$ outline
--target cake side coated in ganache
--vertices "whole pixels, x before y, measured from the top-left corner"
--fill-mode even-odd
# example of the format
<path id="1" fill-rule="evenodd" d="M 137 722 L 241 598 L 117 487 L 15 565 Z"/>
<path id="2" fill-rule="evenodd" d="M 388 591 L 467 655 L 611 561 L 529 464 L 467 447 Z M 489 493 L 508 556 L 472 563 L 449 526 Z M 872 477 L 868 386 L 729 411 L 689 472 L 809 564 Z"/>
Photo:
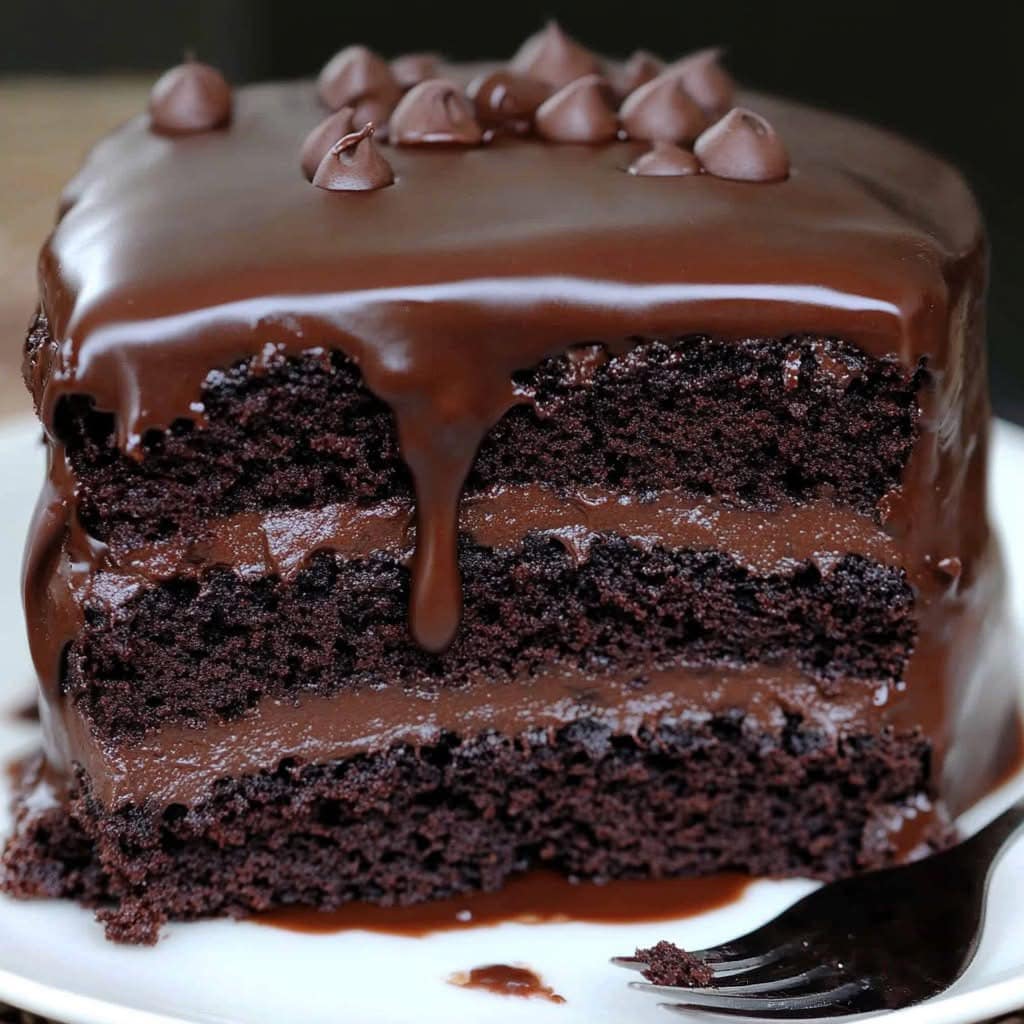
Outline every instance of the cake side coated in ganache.
<path id="1" fill-rule="evenodd" d="M 403 94 L 374 55 L 351 47 L 312 82 L 228 90 L 187 64 L 155 92 L 151 111 L 100 143 L 72 184 L 40 264 L 41 308 L 27 343 L 26 376 L 49 439 L 50 472 L 25 563 L 29 633 L 43 691 L 46 762 L 35 781 L 62 794 L 43 820 L 26 812 L 6 856 L 8 887 L 102 903 L 116 937 L 149 940 L 163 918 L 252 910 L 279 902 L 410 901 L 498 883 L 540 862 L 591 878 L 743 869 L 835 877 L 945 840 L 949 819 L 1004 773 L 1014 754 L 1016 688 L 1002 657 L 1002 575 L 985 516 L 984 235 L 973 199 L 956 171 L 883 130 L 761 95 L 728 99 L 725 74 L 706 53 L 611 95 L 631 66 L 588 61 L 551 27 L 506 68 L 445 66 Z M 291 854 L 254 888 L 271 836 Z M 207 885 L 187 880 L 200 862 Z"/>

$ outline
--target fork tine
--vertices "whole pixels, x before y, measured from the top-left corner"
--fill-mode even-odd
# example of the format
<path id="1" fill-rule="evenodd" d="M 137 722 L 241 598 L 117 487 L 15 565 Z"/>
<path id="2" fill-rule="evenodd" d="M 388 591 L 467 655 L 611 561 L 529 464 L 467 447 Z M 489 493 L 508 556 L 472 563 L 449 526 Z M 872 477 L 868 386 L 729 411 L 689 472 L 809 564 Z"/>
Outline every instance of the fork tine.
<path id="1" fill-rule="evenodd" d="M 851 1024 L 877 1018 L 879 1009 L 886 1009 L 879 1003 L 874 1009 L 858 1007 L 854 1008 L 838 1005 L 793 1011 L 717 1011 L 674 1003 L 663 1002 L 656 1005 L 660 1008 L 692 1019 L 698 1015 L 708 1024 L 754 1024 L 764 1021 L 795 1022 L 802 1021 L 840 1020 L 845 1024 Z"/>
<path id="2" fill-rule="evenodd" d="M 687 990 L 633 983 L 631 987 L 671 997 L 677 1001 L 672 1005 L 691 1010 L 708 1010 L 729 1015 L 740 1014 L 755 1017 L 770 1014 L 787 1014 L 807 1010 L 817 1010 L 844 1003 L 870 991 L 870 982 L 863 980 L 849 981 L 827 990 L 793 995 L 783 995 L 776 992 L 759 995 L 721 995 L 715 989 Z"/>
<path id="3" fill-rule="evenodd" d="M 830 987 L 817 987 L 806 993 L 799 990 L 814 982 L 798 975 L 796 988 L 789 990 L 776 987 L 762 988 L 758 986 L 734 985 L 727 989 L 715 988 L 680 988 L 674 985 L 654 985 L 646 981 L 630 981 L 630 987 L 640 992 L 650 992 L 656 995 L 668 995 L 692 1006 L 731 1010 L 774 1008 L 775 1003 L 800 1010 L 805 1006 L 816 1006 L 823 998 L 826 1002 L 831 994 L 850 987 L 850 994 L 860 991 L 864 983 L 861 979 L 848 979 L 836 985 L 837 978 L 829 977 Z M 825 980 L 819 976 L 818 981 Z"/>
<path id="4" fill-rule="evenodd" d="M 781 946 L 764 953 L 731 960 L 705 960 L 705 951 L 691 954 L 701 959 L 710 967 L 716 979 L 725 979 L 744 974 L 758 972 L 762 969 L 778 964 L 790 950 L 792 946 Z M 645 962 L 635 956 L 631 957 L 611 957 L 611 964 L 635 971 L 642 972 L 646 966 Z"/>
<path id="5" fill-rule="evenodd" d="M 612 957 L 610 962 L 614 965 L 638 972 L 642 971 L 646 965 L 643 961 L 635 957 Z"/>
<path id="6" fill-rule="evenodd" d="M 794 949 L 793 944 L 782 944 L 771 947 L 764 952 L 731 959 L 715 956 L 714 951 L 699 951 L 692 954 L 706 963 L 712 970 L 716 977 L 727 977 L 753 971 L 776 964 Z"/>
<path id="7" fill-rule="evenodd" d="M 789 991 L 795 993 L 802 989 L 827 981 L 836 981 L 842 976 L 832 965 L 822 964 L 804 971 L 793 973 L 793 965 L 787 965 L 788 970 L 780 971 L 775 977 L 769 976 L 762 978 L 758 976 L 751 980 L 742 980 L 737 984 L 715 985 L 710 991 L 726 995 L 733 994 L 752 994 Z"/>

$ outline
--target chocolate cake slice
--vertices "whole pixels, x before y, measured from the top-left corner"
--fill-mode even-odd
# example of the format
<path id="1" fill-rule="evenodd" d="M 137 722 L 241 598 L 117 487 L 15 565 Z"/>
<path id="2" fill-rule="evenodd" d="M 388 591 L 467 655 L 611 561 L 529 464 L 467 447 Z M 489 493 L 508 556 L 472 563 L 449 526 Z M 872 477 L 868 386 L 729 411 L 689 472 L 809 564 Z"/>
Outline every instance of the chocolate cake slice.
<path id="1" fill-rule="evenodd" d="M 212 67 L 185 63 L 156 84 L 149 111 L 99 144 L 69 188 L 40 264 L 41 302 L 26 345 L 26 378 L 46 433 L 50 469 L 25 558 L 25 597 L 33 657 L 40 677 L 45 753 L 27 774 L 4 860 L 4 886 L 16 895 L 72 897 L 98 909 L 112 939 L 149 943 L 166 920 L 253 912 L 281 904 L 406 903 L 499 886 L 512 874 L 544 865 L 586 880 L 731 871 L 836 879 L 949 841 L 953 816 L 985 792 L 1015 757 L 1017 691 L 1006 654 L 1002 569 L 986 519 L 985 240 L 976 207 L 957 171 L 899 138 L 854 121 L 762 95 L 739 94 L 709 51 L 670 64 L 599 59 L 550 25 L 504 66 L 389 63 L 360 46 L 341 51 L 314 82 L 230 88 Z"/>

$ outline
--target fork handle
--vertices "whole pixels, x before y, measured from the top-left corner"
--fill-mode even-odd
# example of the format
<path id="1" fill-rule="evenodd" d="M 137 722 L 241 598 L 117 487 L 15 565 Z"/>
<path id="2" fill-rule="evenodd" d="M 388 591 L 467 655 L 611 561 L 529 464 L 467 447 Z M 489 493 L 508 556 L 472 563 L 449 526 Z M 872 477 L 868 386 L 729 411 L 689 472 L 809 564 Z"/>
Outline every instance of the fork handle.
<path id="1" fill-rule="evenodd" d="M 973 851 L 988 861 L 990 865 L 995 863 L 1000 854 L 1005 851 L 1011 838 L 1024 826 L 1024 797 L 1009 808 L 983 829 L 967 841 L 967 845 L 973 847 Z"/>

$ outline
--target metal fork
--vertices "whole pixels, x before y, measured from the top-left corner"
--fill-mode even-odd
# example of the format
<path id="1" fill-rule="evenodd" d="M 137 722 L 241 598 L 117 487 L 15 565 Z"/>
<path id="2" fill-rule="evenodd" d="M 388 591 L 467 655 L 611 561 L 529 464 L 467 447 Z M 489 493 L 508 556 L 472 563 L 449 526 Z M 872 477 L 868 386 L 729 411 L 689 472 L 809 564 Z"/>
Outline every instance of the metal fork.
<path id="1" fill-rule="evenodd" d="M 988 884 L 995 863 L 1024 822 L 1023 798 L 975 836 L 945 851 L 909 865 L 872 872 L 830 884 L 806 896 L 768 924 L 736 940 L 693 953 L 713 970 L 714 986 L 706 988 L 676 988 L 634 981 L 631 987 L 672 998 L 664 1007 L 677 1012 L 703 1011 L 722 1015 L 776 1020 L 836 1017 L 906 1007 L 941 993 L 962 975 L 975 955 L 981 935 Z M 612 962 L 639 971 L 645 967 L 635 957 L 618 957 Z"/>

